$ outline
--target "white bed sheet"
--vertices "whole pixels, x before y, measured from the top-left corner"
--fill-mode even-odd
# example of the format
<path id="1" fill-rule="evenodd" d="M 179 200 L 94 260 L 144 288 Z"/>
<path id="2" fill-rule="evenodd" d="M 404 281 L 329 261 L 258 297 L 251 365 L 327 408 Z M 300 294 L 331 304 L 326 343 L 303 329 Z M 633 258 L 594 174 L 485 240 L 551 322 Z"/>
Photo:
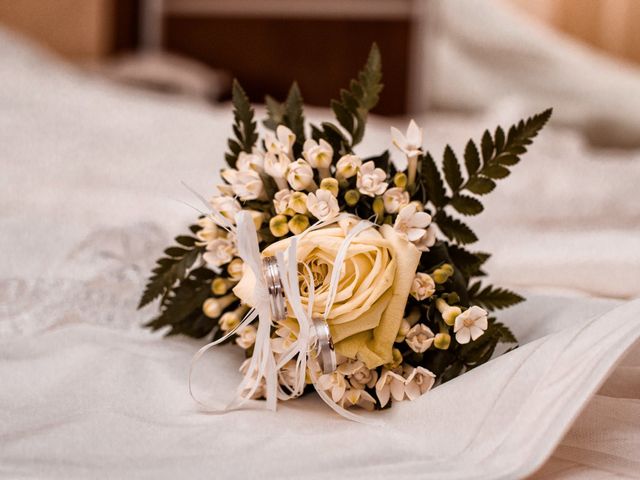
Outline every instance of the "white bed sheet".
<path id="1" fill-rule="evenodd" d="M 636 475 L 640 470 L 639 406 L 640 348 L 634 347 L 625 363 L 615 366 L 640 335 L 640 304 L 629 300 L 640 294 L 639 195 L 635 184 L 640 175 L 637 153 L 592 152 L 568 132 L 549 130 L 509 180 L 488 199 L 486 212 L 476 223 L 482 247 L 496 254 L 488 266 L 493 281 L 527 290 L 529 301 L 500 316 L 517 332 L 523 347 L 432 391 L 417 402 L 398 405 L 382 415 L 384 428 L 362 427 L 336 417 L 316 399 L 308 398 L 282 406 L 277 414 L 249 410 L 216 417 L 199 413 L 185 391 L 188 362 L 201 343 L 186 339 L 165 340 L 138 327 L 151 312 L 134 312 L 135 303 L 148 268 L 164 244 L 193 218 L 194 212 L 177 200 L 192 202 L 179 179 L 206 193 L 216 180 L 230 123 L 229 111 L 121 89 L 81 75 L 18 43 L 0 30 L 0 54 L 4 67 L 0 73 L 0 249 L 4 254 L 0 264 L 0 472 L 5 478 L 134 478 L 215 477 L 312 478 L 336 475 L 357 478 L 516 478 L 531 474 L 553 455 L 538 476 L 599 474 Z M 485 125 L 514 116 L 518 106 L 504 106 L 482 118 L 425 118 L 427 147 L 438 152 L 447 141 L 457 145 Z M 237 355 L 225 349 L 209 358 L 217 387 L 221 392 L 236 380 Z M 374 118 L 362 152 L 372 152 L 388 142 L 388 122 Z"/>

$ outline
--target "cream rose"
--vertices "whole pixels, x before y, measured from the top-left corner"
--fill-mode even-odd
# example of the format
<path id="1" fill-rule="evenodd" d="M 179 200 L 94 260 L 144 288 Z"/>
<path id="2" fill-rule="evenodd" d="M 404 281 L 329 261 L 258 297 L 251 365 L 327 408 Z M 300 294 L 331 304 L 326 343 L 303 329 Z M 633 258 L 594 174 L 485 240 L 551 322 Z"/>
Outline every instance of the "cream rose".
<path id="1" fill-rule="evenodd" d="M 339 277 L 336 297 L 328 317 L 328 321 L 337 352 L 349 358 L 361 360 L 370 369 L 393 361 L 392 348 L 401 325 L 406 303 L 421 253 L 389 225 L 383 225 L 380 229 L 370 228 L 358 235 L 351 243 Z M 356 224 L 355 220 L 309 232 L 298 241 L 297 260 L 306 265 L 311 272 L 315 286 L 314 315 L 323 315 L 328 300 L 333 263 L 347 232 Z M 251 269 L 245 267 L 242 279 L 234 289 L 234 293 L 247 305 L 252 305 L 255 282 Z M 301 269 L 300 284 L 301 301 L 306 309 L 308 303 L 308 278 L 307 269 Z M 291 241 L 287 238 L 273 244 L 263 251 L 263 255 L 272 255 L 287 248 Z"/>

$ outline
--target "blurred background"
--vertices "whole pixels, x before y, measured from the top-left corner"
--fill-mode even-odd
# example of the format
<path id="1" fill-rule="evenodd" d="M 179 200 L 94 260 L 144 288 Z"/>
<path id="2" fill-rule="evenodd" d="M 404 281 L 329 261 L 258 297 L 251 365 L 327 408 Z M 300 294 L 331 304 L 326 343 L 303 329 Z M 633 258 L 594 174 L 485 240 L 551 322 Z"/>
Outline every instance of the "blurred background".
<path id="1" fill-rule="evenodd" d="M 228 99 L 230 78 L 238 77 L 253 101 L 261 101 L 266 93 L 283 98 L 293 78 L 298 81 L 308 104 L 326 106 L 361 64 L 373 40 L 382 48 L 386 89 L 376 114 L 401 115 L 434 109 L 479 110 L 504 98 L 525 97 L 533 109 L 550 103 L 561 107 L 555 119 L 582 129 L 593 142 L 623 146 L 640 144 L 636 103 L 629 106 L 629 97 L 640 97 L 637 66 L 640 61 L 640 3 L 636 0 L 450 0 L 0 0 L 0 25 L 29 38 L 68 61 L 117 81 L 163 92 L 198 97 L 214 102 Z"/>

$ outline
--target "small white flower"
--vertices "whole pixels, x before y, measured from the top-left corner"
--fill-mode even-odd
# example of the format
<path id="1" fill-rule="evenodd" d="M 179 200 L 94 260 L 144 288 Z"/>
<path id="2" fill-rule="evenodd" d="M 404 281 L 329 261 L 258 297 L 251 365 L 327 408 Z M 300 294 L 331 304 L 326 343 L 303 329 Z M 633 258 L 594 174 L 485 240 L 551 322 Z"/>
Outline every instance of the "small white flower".
<path id="1" fill-rule="evenodd" d="M 337 366 L 337 371 L 348 377 L 351 386 L 358 389 L 362 389 L 366 386 L 370 388 L 374 387 L 378 377 L 376 370 L 368 369 L 363 362 L 358 360 L 348 360 L 348 361 Z"/>
<path id="2" fill-rule="evenodd" d="M 419 127 L 413 119 L 410 122 L 405 135 L 403 135 L 396 127 L 391 127 L 392 143 L 408 157 L 416 156 L 422 154 L 423 129 Z"/>
<path id="3" fill-rule="evenodd" d="M 389 189 L 384 193 L 383 198 L 384 205 L 385 209 L 388 213 L 393 214 L 397 213 L 403 207 L 409 204 L 410 200 L 409 194 L 405 189 L 394 187 Z"/>
<path id="4" fill-rule="evenodd" d="M 210 201 L 210 203 L 213 209 L 218 212 L 226 218 L 233 224 L 235 220 L 235 215 L 242 209 L 240 204 L 237 200 L 232 197 L 224 195 L 214 196 Z"/>
<path id="5" fill-rule="evenodd" d="M 325 220 L 333 218 L 339 214 L 339 205 L 337 199 L 327 190 L 318 189 L 315 193 L 309 193 L 307 197 L 307 207 L 310 213 L 320 220 Z"/>
<path id="6" fill-rule="evenodd" d="M 421 272 L 417 272 L 414 278 L 410 292 L 410 293 L 416 300 L 421 301 L 432 296 L 435 291 L 435 283 L 431 276 L 425 273 Z"/>
<path id="7" fill-rule="evenodd" d="M 251 325 L 247 325 L 240 330 L 236 339 L 236 343 L 242 348 L 246 350 L 255 344 L 257 332 L 256 328 Z"/>
<path id="8" fill-rule="evenodd" d="M 401 209 L 396 218 L 394 225 L 394 230 L 412 242 L 420 240 L 426 233 L 426 228 L 431 222 L 431 216 L 425 212 L 417 212 L 417 207 L 413 204 L 409 204 Z"/>
<path id="9" fill-rule="evenodd" d="M 305 141 L 303 148 L 303 157 L 313 168 L 320 169 L 328 169 L 332 163 L 333 155 L 333 150 L 330 144 L 321 138 L 318 143 L 312 139 L 309 139 Z"/>
<path id="10" fill-rule="evenodd" d="M 333 373 L 321 375 L 318 379 L 317 384 L 320 389 L 328 392 L 335 403 L 340 402 L 346 392 L 347 384 L 344 376 L 337 371 L 331 372 Z"/>
<path id="11" fill-rule="evenodd" d="M 276 135 L 274 136 L 272 132 L 268 132 L 265 136 L 265 145 L 268 153 L 273 153 L 277 155 L 282 154 L 288 157 L 292 158 L 292 147 L 296 140 L 296 136 L 290 129 L 283 125 L 279 125 L 276 130 Z"/>
<path id="12" fill-rule="evenodd" d="M 363 194 L 372 197 L 383 194 L 387 188 L 388 184 L 385 182 L 386 178 L 386 173 L 381 168 L 376 168 L 373 161 L 370 161 L 363 164 L 359 169 L 357 176 L 357 180 L 356 184 L 359 191 Z"/>
<path id="13" fill-rule="evenodd" d="M 222 171 L 221 175 L 231 186 L 233 193 L 239 197 L 241 201 L 254 200 L 264 196 L 264 188 L 263 183 L 258 172 L 251 170 L 240 171 L 233 169 L 226 169 Z"/>
<path id="14" fill-rule="evenodd" d="M 424 252 L 429 251 L 430 247 L 434 245 L 436 241 L 436 232 L 435 228 L 432 223 L 426 230 L 426 234 L 421 237 L 418 241 L 414 242 L 414 244 L 419 251 Z"/>
<path id="15" fill-rule="evenodd" d="M 291 162 L 290 158 L 286 155 L 282 153 L 266 153 L 264 160 L 264 171 L 273 178 L 277 181 L 286 177 L 287 170 Z"/>
<path id="16" fill-rule="evenodd" d="M 362 161 L 357 155 L 348 154 L 341 157 L 338 161 L 336 165 L 336 172 L 337 176 L 347 179 L 352 177 L 357 174 L 358 170 L 362 165 Z"/>
<path id="17" fill-rule="evenodd" d="M 285 214 L 289 208 L 289 204 L 291 197 L 292 192 L 288 189 L 284 189 L 279 191 L 275 194 L 273 202 L 274 204 L 275 210 L 277 214 Z"/>
<path id="18" fill-rule="evenodd" d="M 204 261 L 209 265 L 216 268 L 228 263 L 233 259 L 236 253 L 236 245 L 232 238 L 217 238 L 208 244 L 206 250 L 207 250 L 203 255 Z"/>
<path id="19" fill-rule="evenodd" d="M 297 339 L 299 328 L 299 324 L 293 319 L 287 318 L 278 322 L 275 335 L 271 340 L 272 351 L 278 354 L 281 354 L 285 352 L 294 344 Z"/>
<path id="20" fill-rule="evenodd" d="M 400 401 L 404 400 L 405 396 L 410 400 L 414 400 L 429 390 L 433 385 L 435 381 L 435 375 L 428 370 L 422 367 L 415 367 L 405 366 L 404 375 L 400 375 L 389 370 L 385 369 L 376 384 L 376 394 L 383 408 L 392 396 L 395 401 Z"/>
<path id="21" fill-rule="evenodd" d="M 313 175 L 313 171 L 310 165 L 305 161 L 300 159 L 290 164 L 287 175 L 287 180 L 292 189 L 297 190 L 303 190 L 313 185 L 314 184 Z"/>
<path id="22" fill-rule="evenodd" d="M 376 401 L 370 394 L 363 389 L 359 388 L 351 388 L 346 391 L 342 397 L 339 403 L 343 408 L 348 408 L 352 406 L 357 406 L 366 410 L 370 411 L 374 409 Z"/>
<path id="23" fill-rule="evenodd" d="M 264 163 L 264 157 L 260 152 L 256 151 L 249 153 L 243 151 L 239 153 L 236 164 L 236 168 L 240 171 L 244 171 L 253 170 L 262 171 Z"/>
<path id="24" fill-rule="evenodd" d="M 429 348 L 430 348 L 434 340 L 435 335 L 425 324 L 417 324 L 410 329 L 405 338 L 405 340 L 408 345 L 414 352 L 421 353 L 425 352 Z"/>
<path id="25" fill-rule="evenodd" d="M 218 226 L 211 217 L 205 216 L 198 219 L 197 223 L 202 228 L 195 234 L 201 244 L 206 245 L 217 238 L 220 234 L 220 230 Z"/>
<path id="26" fill-rule="evenodd" d="M 465 344 L 472 340 L 474 341 L 481 336 L 488 327 L 487 311 L 477 306 L 472 306 L 455 318 L 454 331 L 456 335 L 456 341 L 461 344 Z"/>

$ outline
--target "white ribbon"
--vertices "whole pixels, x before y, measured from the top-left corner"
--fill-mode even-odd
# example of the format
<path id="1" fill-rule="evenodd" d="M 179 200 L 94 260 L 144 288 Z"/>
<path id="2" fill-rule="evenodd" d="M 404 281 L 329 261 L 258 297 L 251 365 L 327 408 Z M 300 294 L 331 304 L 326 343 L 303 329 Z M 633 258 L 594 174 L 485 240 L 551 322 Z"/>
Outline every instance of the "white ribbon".
<path id="1" fill-rule="evenodd" d="M 347 213 L 316 223 L 300 235 L 292 237 L 287 251 L 276 253 L 277 266 L 286 297 L 299 326 L 297 340 L 277 359 L 271 347 L 271 329 L 273 325 L 268 291 L 262 270 L 262 256 L 259 247 L 256 229 L 251 214 L 242 210 L 235 215 L 236 226 L 227 221 L 225 226 L 236 235 L 238 255 L 253 272 L 255 279 L 255 305 L 235 328 L 226 333 L 223 337 L 204 346 L 193 357 L 189 374 L 189 391 L 193 399 L 206 411 L 222 413 L 240 408 L 247 403 L 264 382 L 265 389 L 266 409 L 276 410 L 277 400 L 287 400 L 300 396 L 305 389 L 307 371 L 320 398 L 336 412 L 345 418 L 361 423 L 380 424 L 350 412 L 338 404 L 318 386 L 317 372 L 321 371 L 313 353 L 315 347 L 312 326 L 312 314 L 315 291 L 314 281 L 308 266 L 303 265 L 307 272 L 309 294 L 307 309 L 303 307 L 299 288 L 297 255 L 297 242 L 308 233 L 350 217 Z M 192 376 L 195 365 L 207 351 L 223 342 L 258 318 L 258 325 L 254 350 L 248 367 L 232 401 L 222 409 L 197 398 L 192 389 Z M 323 318 L 327 320 L 337 293 L 339 276 L 348 251 L 348 247 L 358 234 L 375 225 L 362 219 L 345 237 L 334 261 L 328 298 Z M 295 357 L 295 366 L 291 382 L 285 382 L 281 369 Z M 223 216 L 218 212 L 213 212 L 212 218 L 216 221 Z"/>

